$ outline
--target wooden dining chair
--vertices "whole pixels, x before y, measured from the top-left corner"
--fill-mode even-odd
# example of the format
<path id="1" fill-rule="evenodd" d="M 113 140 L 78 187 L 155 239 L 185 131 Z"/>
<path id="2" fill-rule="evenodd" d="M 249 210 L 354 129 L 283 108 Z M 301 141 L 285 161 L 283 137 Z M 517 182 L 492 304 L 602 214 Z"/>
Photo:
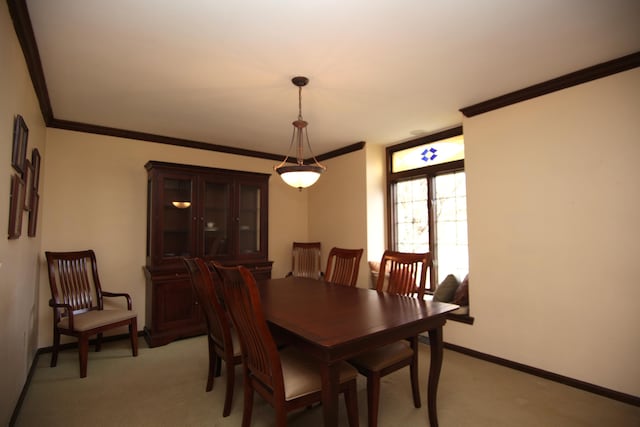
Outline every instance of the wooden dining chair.
<path id="1" fill-rule="evenodd" d="M 241 266 L 233 267 L 226 267 L 214 262 L 214 266 L 220 273 L 223 280 L 223 289 L 224 299 L 239 336 L 242 349 L 244 380 L 244 406 L 242 426 L 249 427 L 251 423 L 254 391 L 258 393 L 276 410 L 276 426 L 281 427 L 287 425 L 287 414 L 294 410 L 307 407 L 321 401 L 322 378 L 317 365 L 312 358 L 298 350 L 292 345 L 278 350 L 265 318 L 259 292 L 254 278 L 250 271 Z M 358 426 L 358 415 L 356 381 L 357 371 L 347 363 L 342 363 L 340 367 L 340 392 L 344 393 L 349 425 L 353 427 Z"/>
<path id="2" fill-rule="evenodd" d="M 323 275 L 321 264 L 321 242 L 293 242 L 292 249 L 292 269 L 286 276 L 303 277 L 318 279 Z"/>
<path id="3" fill-rule="evenodd" d="M 129 294 L 108 292 L 102 290 L 98 274 L 96 257 L 93 250 L 66 252 L 45 252 L 48 268 L 48 272 L 51 295 L 49 306 L 53 308 L 53 344 L 51 362 L 51 367 L 56 367 L 61 335 L 75 336 L 78 340 L 80 371 L 80 378 L 86 377 L 87 372 L 89 337 L 96 336 L 95 352 L 100 351 L 103 332 L 123 326 L 128 326 L 133 357 L 138 356 L 137 314 L 132 308 L 132 301 Z M 104 299 L 122 297 L 126 302 L 126 309 L 105 308 Z"/>
<path id="4" fill-rule="evenodd" d="M 369 427 L 377 426 L 379 407 L 380 386 L 381 378 L 404 367 L 409 366 L 413 399 L 415 408 L 421 408 L 421 403 L 418 376 L 418 336 L 416 335 L 357 356 L 349 361 L 363 375 L 367 377 L 368 423 Z M 385 251 L 382 257 L 376 291 L 423 299 L 426 285 L 427 271 L 431 266 L 432 258 L 430 253 L 409 253 L 390 251 Z"/>
<path id="5" fill-rule="evenodd" d="M 218 296 L 218 292 L 222 291 L 220 278 L 217 271 L 212 271 L 201 258 L 183 258 L 185 264 L 190 275 L 192 286 L 198 303 L 204 315 L 208 333 L 208 345 L 209 363 L 206 389 L 207 393 L 213 389 L 214 377 L 219 377 L 221 373 L 221 361 L 225 361 L 226 373 L 226 383 L 225 400 L 223 410 L 223 417 L 227 417 L 230 413 L 232 404 L 235 380 L 235 366 L 242 363 L 240 345 L 235 329 L 232 328 L 230 319 Z"/>
<path id="6" fill-rule="evenodd" d="M 348 249 L 333 247 L 328 256 L 327 265 L 325 273 L 325 281 L 330 283 L 351 286 L 356 286 L 361 258 L 363 253 L 363 249 Z"/>

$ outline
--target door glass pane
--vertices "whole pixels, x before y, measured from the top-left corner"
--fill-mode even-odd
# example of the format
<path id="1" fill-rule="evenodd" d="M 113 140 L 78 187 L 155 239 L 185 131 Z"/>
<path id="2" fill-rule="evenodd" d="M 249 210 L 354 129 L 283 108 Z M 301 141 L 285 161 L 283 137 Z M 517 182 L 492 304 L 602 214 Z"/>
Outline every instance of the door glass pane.
<path id="1" fill-rule="evenodd" d="M 192 242 L 192 208 L 192 181 L 188 179 L 179 179 L 165 178 L 163 181 L 163 186 L 165 206 L 163 206 L 163 257 L 184 256 L 192 256 L 191 251 L 193 247 Z"/>
<path id="2" fill-rule="evenodd" d="M 468 251 L 466 205 L 466 185 L 465 172 L 462 171 L 435 176 L 435 198 L 434 203 L 436 215 L 436 241 L 438 284 L 449 274 L 453 274 L 461 281 L 468 272 Z"/>
<path id="3" fill-rule="evenodd" d="M 396 222 L 396 232 L 397 250 L 403 252 L 408 252 L 421 253 L 429 251 L 429 232 L 428 209 L 428 183 L 426 178 L 420 178 L 411 180 L 398 182 L 396 186 L 396 198 L 395 202 Z"/>
<path id="4" fill-rule="evenodd" d="M 205 182 L 204 209 L 204 225 L 203 230 L 204 256 L 214 256 L 227 255 L 230 253 L 229 242 L 229 234 L 231 217 L 229 204 L 230 192 L 229 185 L 224 183 Z"/>
<path id="5" fill-rule="evenodd" d="M 434 258 L 433 269 L 436 273 L 436 284 L 442 282 L 448 274 L 453 274 L 461 281 L 468 272 L 468 251 L 466 197 L 466 181 L 464 171 L 447 173 L 430 178 L 422 177 L 398 182 L 395 187 L 395 195 L 394 199 L 395 215 L 396 249 L 403 252 L 429 252 L 429 243 L 431 239 L 433 246 L 432 254 Z M 428 179 L 432 180 L 434 195 L 432 214 L 435 225 L 435 234 L 430 237 L 428 202 Z"/>
<path id="6" fill-rule="evenodd" d="M 260 224 L 261 192 L 260 187 L 254 185 L 240 184 L 239 189 L 239 231 L 239 237 L 238 241 L 240 255 L 247 254 L 257 253 L 261 251 L 260 242 Z"/>

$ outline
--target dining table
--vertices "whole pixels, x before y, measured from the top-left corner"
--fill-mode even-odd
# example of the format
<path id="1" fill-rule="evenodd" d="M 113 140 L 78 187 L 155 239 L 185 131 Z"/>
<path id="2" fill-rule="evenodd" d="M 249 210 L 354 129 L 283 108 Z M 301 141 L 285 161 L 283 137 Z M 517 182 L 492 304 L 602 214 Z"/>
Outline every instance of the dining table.
<path id="1" fill-rule="evenodd" d="M 431 426 L 438 426 L 436 403 L 437 389 L 442 365 L 443 351 L 443 326 L 446 322 L 448 313 L 458 308 L 457 305 L 380 292 L 370 289 L 332 284 L 316 279 L 290 276 L 285 278 L 267 279 L 258 282 L 264 314 L 275 336 L 296 346 L 318 361 L 322 378 L 322 400 L 324 423 L 326 427 L 338 426 L 339 364 L 357 355 L 421 333 L 428 332 L 430 351 L 430 363 L 427 388 L 428 419 Z"/>

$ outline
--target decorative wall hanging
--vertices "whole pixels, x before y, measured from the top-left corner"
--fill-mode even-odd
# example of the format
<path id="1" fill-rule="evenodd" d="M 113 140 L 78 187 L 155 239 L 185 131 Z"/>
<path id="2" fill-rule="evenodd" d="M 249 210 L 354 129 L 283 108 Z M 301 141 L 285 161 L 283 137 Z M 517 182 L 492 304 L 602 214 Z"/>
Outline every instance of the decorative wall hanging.
<path id="1" fill-rule="evenodd" d="M 25 193 L 25 184 L 21 177 L 17 174 L 13 174 L 11 178 L 10 210 L 9 217 L 8 239 L 16 239 L 20 237 L 21 233 L 22 225 L 23 209 Z"/>
<path id="2" fill-rule="evenodd" d="M 33 167 L 30 161 L 27 159 L 25 160 L 24 171 L 25 195 L 24 203 L 23 207 L 25 211 L 31 211 L 32 207 L 32 202 L 34 190 L 33 185 L 33 178 L 34 174 Z"/>
<path id="3" fill-rule="evenodd" d="M 30 207 L 28 221 L 28 237 L 36 237 L 36 232 L 37 219 L 39 200 L 39 193 L 38 189 L 39 187 L 40 165 L 40 154 L 37 148 L 32 151 L 31 165 L 32 179 L 31 178 L 32 185 Z"/>
<path id="4" fill-rule="evenodd" d="M 20 175 L 24 174 L 27 149 L 28 133 L 27 125 L 21 115 L 17 115 L 14 121 L 13 146 L 12 151 L 12 166 Z"/>
<path id="5" fill-rule="evenodd" d="M 29 213 L 28 224 L 28 237 L 36 237 L 36 229 L 38 209 L 39 199 L 39 195 L 36 193 L 34 193 L 32 203 L 32 209 Z"/>

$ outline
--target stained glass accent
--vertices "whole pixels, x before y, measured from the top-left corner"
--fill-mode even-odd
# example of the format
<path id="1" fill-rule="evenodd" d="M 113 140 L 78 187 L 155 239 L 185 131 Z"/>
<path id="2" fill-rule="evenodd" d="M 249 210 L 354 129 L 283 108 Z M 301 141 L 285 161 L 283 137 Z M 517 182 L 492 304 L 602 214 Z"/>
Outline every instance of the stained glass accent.
<path id="1" fill-rule="evenodd" d="M 454 137 L 418 146 L 395 152 L 392 155 L 392 172 L 395 173 L 454 161 L 464 159 L 464 138 L 462 134 Z"/>

